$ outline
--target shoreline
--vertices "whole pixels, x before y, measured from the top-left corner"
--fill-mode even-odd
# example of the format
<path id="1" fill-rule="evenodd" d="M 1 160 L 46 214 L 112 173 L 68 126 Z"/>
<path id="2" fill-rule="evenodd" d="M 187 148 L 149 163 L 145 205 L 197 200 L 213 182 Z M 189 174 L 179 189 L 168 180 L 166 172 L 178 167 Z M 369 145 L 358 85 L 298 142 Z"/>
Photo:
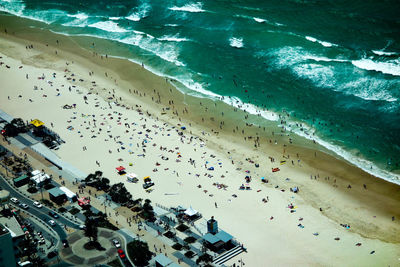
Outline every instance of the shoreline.
<path id="1" fill-rule="evenodd" d="M 26 40 L 16 39 L 20 44 L 35 43 L 35 50 L 45 55 L 43 61 L 22 60 L 23 64 L 34 65 L 43 68 L 43 64 L 47 64 L 48 69 L 53 69 L 51 62 L 55 65 L 65 57 L 82 65 L 75 68 L 83 71 L 78 74 L 83 75 L 84 68 L 93 71 L 96 75 L 103 72 L 105 60 L 110 68 L 117 71 L 107 71 L 109 77 L 103 78 L 108 85 L 117 89 L 115 94 L 122 98 L 126 105 L 130 104 L 135 107 L 138 102 L 145 104 L 152 114 L 159 119 L 168 117 L 163 120 L 172 125 L 184 125 L 197 136 L 205 140 L 207 144 L 217 150 L 220 155 L 230 156 L 234 162 L 240 162 L 249 157 L 256 162 L 260 163 L 260 169 L 248 166 L 255 180 L 262 176 L 267 176 L 271 183 L 265 187 L 258 181 L 253 181 L 263 190 L 277 191 L 270 184 L 279 185 L 279 189 L 299 185 L 301 189 L 299 196 L 316 209 L 323 207 L 323 214 L 337 222 L 345 220 L 352 220 L 352 231 L 369 238 L 378 238 L 387 242 L 400 243 L 395 233 L 400 232 L 398 220 L 392 225 L 389 218 L 384 217 L 391 215 L 400 218 L 397 207 L 400 202 L 399 187 L 395 185 L 365 173 L 360 169 L 333 157 L 315 150 L 316 146 L 309 142 L 312 148 L 302 147 L 308 144 L 298 143 L 300 138 L 292 137 L 294 144 L 290 144 L 286 135 L 281 136 L 269 133 L 273 128 L 279 134 L 279 130 L 271 124 L 266 132 L 254 127 L 246 127 L 242 121 L 238 122 L 234 115 L 240 114 L 244 117 L 246 113 L 239 111 L 229 118 L 229 112 L 223 112 L 233 109 L 208 99 L 201 99 L 201 106 L 198 99 L 180 93 L 161 77 L 155 75 L 130 62 L 110 58 L 101 60 L 99 56 L 90 58 L 89 53 L 83 51 L 79 56 L 72 55 L 63 50 L 72 51 L 77 49 L 72 39 L 60 36 L 55 37 L 60 40 L 57 56 L 49 56 L 49 50 L 56 48 L 40 45 L 29 39 L 43 37 L 53 41 L 55 36 L 42 30 L 30 36 L 24 36 L 23 31 L 18 38 L 26 37 Z M 279 165 L 279 160 L 291 155 L 294 160 L 296 153 L 300 154 L 301 166 L 294 164 L 292 168 L 287 170 L 288 163 L 281 167 L 287 177 L 291 177 L 291 182 L 284 182 L 284 176 L 272 174 L 270 170 L 272 166 Z M 220 132 L 218 121 L 224 121 L 223 128 L 228 129 L 234 129 L 236 124 L 239 130 L 234 134 L 226 130 Z M 15 38 L 8 35 L 1 34 L 1 43 Z M 364 222 L 372 220 L 370 214 L 377 214 L 378 219 L 366 226 Z M 335 207 L 330 207 L 337 196 L 343 196 L 345 201 L 338 200 Z M 260 136 L 260 146 L 255 149 L 253 139 Z M 107 90 L 98 90 L 99 95 L 107 100 Z M 15 107 L 8 107 L 13 116 L 24 111 L 17 111 Z M 269 139 L 276 139 L 278 144 L 286 144 L 285 148 L 279 145 L 269 144 Z M 275 164 L 269 164 L 268 155 L 276 159 Z M 221 112 L 226 114 L 223 120 L 215 115 Z M 128 88 L 135 88 L 139 93 L 130 93 Z M 243 178 L 234 177 L 239 186 Z M 332 187 L 333 176 L 337 180 L 336 187 Z M 346 187 L 349 182 L 353 186 L 350 191 Z M 320 176 L 316 179 L 309 179 L 310 175 Z M 135 71 L 136 76 L 132 79 L 131 70 Z M 7 48 L 1 47 L 0 52 L 3 54 Z M 252 138 L 243 142 L 244 136 Z M 362 188 L 363 184 L 367 184 L 368 190 Z M 187 107 L 190 112 L 181 112 Z M 246 134 L 239 134 L 242 128 Z M 167 105 L 167 101 L 173 101 L 171 105 Z M 149 80 L 153 88 L 149 88 Z M 159 99 L 162 104 L 155 103 Z M 179 114 L 171 114 L 171 110 Z M 151 90 L 157 87 L 157 92 Z M 118 81 L 116 86 L 113 79 Z M 204 123 L 199 119 L 205 118 Z M 23 54 L 12 55 L 18 57 Z M 62 70 L 58 65 L 58 72 Z M 329 180 L 323 178 L 330 176 Z M 318 157 L 314 156 L 317 151 Z M 224 215 L 228 217 L 225 211 Z"/>
<path id="2" fill-rule="evenodd" d="M 390 171 L 382 167 L 379 167 L 377 163 L 362 157 L 358 157 L 340 146 L 327 141 L 315 134 L 316 129 L 302 121 L 293 120 L 285 111 L 277 112 L 279 111 L 262 110 L 250 103 L 245 103 L 239 100 L 239 103 L 234 103 L 237 99 L 233 98 L 228 101 L 228 96 L 219 95 L 207 90 L 203 91 L 203 89 L 199 90 L 193 88 L 186 83 L 184 84 L 172 77 L 152 68 L 146 66 L 146 70 L 159 77 L 167 79 L 180 93 L 192 96 L 197 99 L 209 99 L 221 105 L 228 105 L 227 110 L 239 109 L 246 112 L 249 116 L 249 123 L 262 125 L 274 128 L 276 133 L 284 128 L 285 134 L 291 135 L 291 139 L 295 138 L 299 140 L 298 145 L 305 147 L 309 147 L 312 141 L 316 145 L 312 147 L 317 150 L 328 154 L 337 159 L 342 160 L 349 164 L 361 169 L 365 172 L 371 175 L 397 185 L 400 185 L 400 169 L 395 169 Z M 43 31 L 47 31 L 58 36 L 63 36 L 67 39 L 71 40 L 88 53 L 94 52 L 99 56 L 105 57 L 107 53 L 107 48 L 110 49 L 112 43 L 124 44 L 115 39 L 108 39 L 97 36 L 83 34 L 79 35 L 70 34 L 43 29 L 39 25 L 35 30 Z M 124 49 L 118 52 L 120 56 L 109 55 L 108 58 L 131 62 L 137 65 L 141 65 L 140 61 L 126 57 L 122 54 L 127 53 L 128 49 Z M 96 48 L 89 45 L 90 41 L 84 42 L 81 40 L 91 40 L 94 39 L 101 44 L 100 47 L 101 52 L 95 52 L 98 46 Z M 40 25 L 46 22 L 23 17 L 13 17 L 34 22 Z M 244 106 L 250 107 L 254 112 L 248 112 Z M 258 114 L 265 114 L 260 116 L 266 120 L 259 121 Z M 280 120 L 286 123 L 282 125 L 275 122 Z M 296 124 L 304 125 L 301 128 L 293 126 Z M 185 93 L 186 89 L 182 88 L 189 88 L 189 93 Z M 179 69 L 179 66 L 173 66 Z"/>
<path id="3" fill-rule="evenodd" d="M 259 113 L 265 120 L 260 121 L 260 125 L 268 125 L 272 122 L 276 122 L 280 120 L 285 120 L 285 125 L 273 124 L 276 129 L 285 127 L 285 132 L 296 135 L 298 138 L 302 139 L 303 145 L 307 146 L 306 142 L 311 141 L 315 141 L 318 145 L 316 149 L 348 163 L 358 168 L 371 175 L 397 185 L 400 185 L 400 169 L 388 170 L 377 165 L 377 163 L 365 158 L 356 156 L 347 150 L 338 145 L 330 143 L 319 136 L 311 133 L 316 133 L 316 129 L 302 121 L 294 120 L 290 120 L 286 112 L 282 112 L 267 110 L 262 110 L 253 104 L 249 103 L 245 103 L 235 97 L 224 96 L 216 94 L 203 88 L 199 90 L 194 88 L 185 82 L 185 84 L 173 77 L 165 74 L 153 68 L 146 67 L 145 69 L 157 76 L 169 79 L 169 81 L 180 93 L 189 95 L 199 99 L 206 98 L 221 104 L 226 104 L 232 109 L 236 108 L 245 111 L 254 119 L 253 123 L 258 121 L 257 117 Z M 76 35 L 52 31 L 52 33 L 73 38 L 85 37 L 103 40 L 107 42 L 119 42 L 118 40 L 102 38 L 98 36 L 86 35 Z M 110 56 L 108 57 L 123 60 L 127 60 L 141 66 L 139 61 L 134 59 L 121 56 Z M 296 124 L 302 124 L 304 127 L 299 127 L 291 128 Z M 253 112 L 248 111 L 249 107 Z M 233 102 L 240 101 L 237 103 Z"/>

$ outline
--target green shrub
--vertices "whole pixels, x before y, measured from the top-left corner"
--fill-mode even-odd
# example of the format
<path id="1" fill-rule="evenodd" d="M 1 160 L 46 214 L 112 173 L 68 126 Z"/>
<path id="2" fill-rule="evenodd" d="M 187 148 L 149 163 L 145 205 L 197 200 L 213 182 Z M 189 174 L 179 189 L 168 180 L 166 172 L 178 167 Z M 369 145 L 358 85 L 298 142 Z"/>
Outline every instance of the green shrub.
<path id="1" fill-rule="evenodd" d="M 184 239 L 185 242 L 190 243 L 194 243 L 196 240 L 197 239 L 191 236 L 187 237 Z"/>
<path id="2" fill-rule="evenodd" d="M 174 248 L 176 250 L 180 251 L 181 250 L 183 246 L 181 244 L 177 243 L 176 243 L 171 247 Z"/>
<path id="3" fill-rule="evenodd" d="M 183 224 L 181 224 L 175 228 L 177 229 L 177 230 L 181 232 L 184 232 L 189 229 L 189 227 Z"/>

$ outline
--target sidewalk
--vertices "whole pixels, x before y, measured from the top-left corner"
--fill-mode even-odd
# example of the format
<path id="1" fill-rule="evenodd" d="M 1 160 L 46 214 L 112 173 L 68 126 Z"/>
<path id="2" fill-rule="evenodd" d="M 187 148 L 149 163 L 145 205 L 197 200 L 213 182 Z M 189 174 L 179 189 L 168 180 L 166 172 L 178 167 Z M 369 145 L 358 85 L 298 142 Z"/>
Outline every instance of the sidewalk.
<path id="1" fill-rule="evenodd" d="M 143 226 L 139 227 L 136 222 L 141 222 L 141 218 L 135 221 L 136 213 L 125 207 L 119 207 L 118 205 L 108 206 L 103 206 L 104 198 L 96 198 L 96 196 L 100 196 L 104 194 L 103 190 L 98 192 L 95 188 L 87 187 L 80 192 L 79 197 L 87 197 L 91 199 L 91 205 L 102 212 L 106 211 L 109 221 L 120 229 L 123 228 L 127 229 L 142 240 L 148 243 L 149 248 L 152 252 L 165 254 L 177 263 L 178 261 L 174 255 L 175 250 L 171 246 L 171 242 L 167 241 L 167 243 L 163 243 L 164 238 L 159 238 L 153 233 L 151 227 Z M 32 150 L 27 153 L 22 145 L 16 146 L 12 144 L 13 142 L 8 143 L 0 138 L 0 144 L 16 155 L 24 156 L 26 154 L 29 162 L 34 169 L 44 170 L 48 174 L 53 176 L 53 180 L 60 184 L 61 183 L 73 192 L 79 192 L 78 183 L 70 179 L 64 179 L 64 177 L 59 175 L 59 170 L 34 151 Z M 182 262 L 180 266 L 189 266 L 183 263 Z M 151 204 L 155 207 L 155 203 Z M 89 195 L 89 189 L 91 192 Z"/>

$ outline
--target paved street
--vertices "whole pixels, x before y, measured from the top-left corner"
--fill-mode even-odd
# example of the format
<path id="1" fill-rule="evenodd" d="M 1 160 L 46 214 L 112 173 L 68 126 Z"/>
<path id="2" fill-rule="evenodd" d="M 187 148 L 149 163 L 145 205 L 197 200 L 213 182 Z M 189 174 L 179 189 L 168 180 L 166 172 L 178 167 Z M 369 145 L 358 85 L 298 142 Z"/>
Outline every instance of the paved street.
<path id="1" fill-rule="evenodd" d="M 57 220 L 48 215 L 50 209 L 43 205 L 43 208 L 36 208 L 33 204 L 33 200 L 29 199 L 19 192 L 17 191 L 5 181 L 3 177 L 0 180 L 0 186 L 4 189 L 10 192 L 10 197 L 16 197 L 21 203 L 25 203 L 29 205 L 29 209 L 26 211 L 32 214 L 39 218 L 48 224 L 48 226 L 53 228 L 58 235 L 61 240 L 66 238 L 67 235 L 64 230 L 64 226 L 70 227 L 75 229 L 79 229 L 79 224 L 71 222 L 71 221 L 63 217 L 62 214 L 58 213 L 59 217 Z M 49 220 L 53 220 L 58 223 L 54 226 L 50 226 L 48 223 Z"/>

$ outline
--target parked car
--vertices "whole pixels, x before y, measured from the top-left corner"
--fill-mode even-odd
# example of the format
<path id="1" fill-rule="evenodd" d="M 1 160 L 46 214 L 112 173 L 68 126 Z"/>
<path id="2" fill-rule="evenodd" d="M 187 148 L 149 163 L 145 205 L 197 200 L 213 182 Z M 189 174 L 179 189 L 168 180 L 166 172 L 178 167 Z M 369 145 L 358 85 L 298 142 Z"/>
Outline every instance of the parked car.
<path id="1" fill-rule="evenodd" d="M 18 204 L 19 202 L 19 200 L 17 198 L 13 197 L 9 200 L 15 204 Z"/>
<path id="2" fill-rule="evenodd" d="M 52 217 L 57 219 L 58 218 L 59 218 L 58 214 L 52 211 L 51 210 L 48 214 Z"/>
<path id="3" fill-rule="evenodd" d="M 37 201 L 35 201 L 34 200 L 33 205 L 38 208 L 42 208 L 43 207 L 41 203 Z"/>
<path id="4" fill-rule="evenodd" d="M 53 220 L 49 220 L 48 222 L 51 226 L 55 226 L 56 224 L 57 223 Z"/>
<path id="5" fill-rule="evenodd" d="M 28 209 L 30 207 L 28 205 L 24 203 L 20 203 L 19 206 L 20 207 L 24 209 Z"/>
<path id="6" fill-rule="evenodd" d="M 53 258 L 58 255 L 58 252 L 56 251 L 51 251 L 53 252 L 49 252 L 47 256 L 49 259 Z"/>
<path id="7" fill-rule="evenodd" d="M 121 246 L 120 242 L 116 239 L 113 239 L 112 241 L 114 245 L 116 248 L 120 248 Z"/>
<path id="8" fill-rule="evenodd" d="M 65 238 L 63 241 L 62 239 L 62 243 L 64 247 L 64 248 L 68 248 L 69 246 L 69 244 L 67 240 Z"/>
<path id="9" fill-rule="evenodd" d="M 126 257 L 126 256 L 123 250 L 122 249 L 118 249 L 118 254 L 121 259 L 127 258 Z"/>

